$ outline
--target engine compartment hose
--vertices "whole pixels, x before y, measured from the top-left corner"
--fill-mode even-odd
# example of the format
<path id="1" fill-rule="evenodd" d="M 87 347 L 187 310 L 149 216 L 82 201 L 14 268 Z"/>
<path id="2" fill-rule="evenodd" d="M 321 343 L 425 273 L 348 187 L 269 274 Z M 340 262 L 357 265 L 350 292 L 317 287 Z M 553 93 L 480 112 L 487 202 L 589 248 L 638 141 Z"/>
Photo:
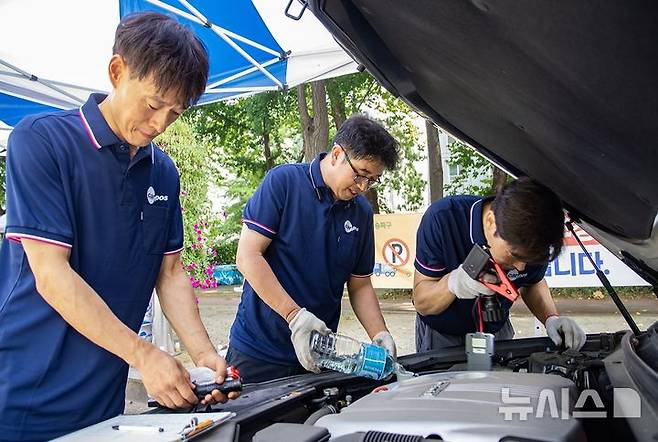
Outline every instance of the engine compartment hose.
<path id="1" fill-rule="evenodd" d="M 326 405 L 312 413 L 306 420 L 304 423 L 306 425 L 313 425 L 322 417 L 326 415 L 333 414 L 337 413 L 337 408 L 332 405 Z"/>

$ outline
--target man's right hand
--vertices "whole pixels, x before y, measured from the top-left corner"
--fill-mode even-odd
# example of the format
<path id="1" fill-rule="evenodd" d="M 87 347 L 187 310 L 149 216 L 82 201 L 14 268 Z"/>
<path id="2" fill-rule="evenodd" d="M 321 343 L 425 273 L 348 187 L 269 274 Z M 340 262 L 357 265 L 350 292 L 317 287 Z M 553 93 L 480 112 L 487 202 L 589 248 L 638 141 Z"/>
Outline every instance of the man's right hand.
<path id="1" fill-rule="evenodd" d="M 460 299 L 474 299 L 482 295 L 490 295 L 494 293 L 494 291 L 490 289 L 480 282 L 470 277 L 463 268 L 462 264 L 458 268 L 449 273 L 448 278 L 448 290 Z"/>
<path id="2" fill-rule="evenodd" d="M 307 370 L 317 373 L 320 371 L 313 359 L 311 355 L 310 344 L 310 338 L 312 331 L 316 330 L 324 335 L 331 331 L 322 320 L 318 318 L 312 313 L 303 308 L 301 308 L 289 323 L 289 327 L 291 331 L 291 340 L 293 344 L 297 358 L 302 366 Z"/>
<path id="3" fill-rule="evenodd" d="M 194 392 L 189 373 L 179 361 L 167 353 L 144 341 L 141 345 L 135 366 L 139 370 L 146 392 L 159 403 L 171 409 L 191 407 L 199 401 Z"/>

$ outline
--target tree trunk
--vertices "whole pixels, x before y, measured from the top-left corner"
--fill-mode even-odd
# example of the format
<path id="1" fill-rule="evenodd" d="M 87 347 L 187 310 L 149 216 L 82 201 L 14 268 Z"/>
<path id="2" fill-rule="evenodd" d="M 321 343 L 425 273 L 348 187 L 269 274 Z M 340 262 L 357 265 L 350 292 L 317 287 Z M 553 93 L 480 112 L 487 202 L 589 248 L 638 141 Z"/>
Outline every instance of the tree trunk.
<path id="1" fill-rule="evenodd" d="M 306 150 L 306 160 L 310 161 L 321 152 L 325 152 L 327 148 L 329 136 L 329 123 L 327 102 L 325 80 L 320 80 L 311 83 L 312 93 L 312 102 L 314 115 L 313 120 L 314 129 L 311 137 L 310 150 Z"/>
<path id="2" fill-rule="evenodd" d="M 274 167 L 274 162 L 271 151 L 270 144 L 270 136 L 269 131 L 264 131 L 262 141 L 263 139 L 263 145 L 266 164 L 266 169 L 268 171 Z"/>
<path id="3" fill-rule="evenodd" d="M 320 153 L 326 151 L 329 137 L 329 124 L 325 80 L 320 80 L 311 83 L 312 95 L 312 104 L 313 116 L 310 115 L 306 102 L 306 96 L 305 85 L 301 85 L 297 86 L 298 106 L 304 144 L 304 159 L 308 162 Z"/>
<path id="4" fill-rule="evenodd" d="M 365 193 L 365 195 L 369 202 L 373 210 L 374 214 L 376 214 L 380 213 L 380 208 L 378 202 L 378 194 L 377 189 L 370 189 L 369 191 Z"/>
<path id="5" fill-rule="evenodd" d="M 297 85 L 297 92 L 298 108 L 300 119 L 300 123 L 303 140 L 303 148 L 300 157 L 300 162 L 306 155 L 306 151 L 310 142 L 309 140 L 310 136 L 309 135 L 313 128 L 312 126 L 312 122 L 306 103 L 306 84 L 305 83 Z"/>
<path id="6" fill-rule="evenodd" d="M 502 189 L 506 182 L 507 176 L 506 172 L 494 165 L 492 165 L 493 169 L 493 179 L 491 192 L 495 195 Z"/>
<path id="7" fill-rule="evenodd" d="M 330 96 L 330 101 L 332 114 L 336 130 L 337 131 L 342 125 L 346 120 L 346 113 L 344 103 L 339 96 L 338 98 L 335 93 L 334 96 Z"/>
<path id="8" fill-rule="evenodd" d="M 429 120 L 425 120 L 427 138 L 428 158 L 428 171 L 430 191 L 430 198 L 431 202 L 435 201 L 443 197 L 443 174 L 441 153 L 439 139 L 439 135 L 437 127 Z"/>

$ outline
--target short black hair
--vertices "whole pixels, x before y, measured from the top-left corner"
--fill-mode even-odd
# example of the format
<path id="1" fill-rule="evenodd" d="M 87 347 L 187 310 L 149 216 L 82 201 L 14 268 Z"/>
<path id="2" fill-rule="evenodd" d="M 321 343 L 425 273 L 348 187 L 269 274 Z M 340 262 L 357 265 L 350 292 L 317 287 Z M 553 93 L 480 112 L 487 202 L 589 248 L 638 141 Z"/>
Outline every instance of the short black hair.
<path id="1" fill-rule="evenodd" d="M 341 146 L 348 151 L 350 155 L 357 159 L 366 158 L 380 159 L 387 169 L 391 170 L 396 168 L 399 158 L 399 144 L 395 139 L 381 124 L 365 115 L 361 114 L 356 114 L 347 119 L 339 128 L 334 138 L 333 143 Z"/>
<path id="2" fill-rule="evenodd" d="M 170 16 L 154 12 L 141 12 L 125 16 L 120 22 L 116 31 L 113 53 L 121 56 L 129 68 L 133 77 L 140 79 L 152 75 L 158 92 L 176 90 L 184 106 L 188 107 L 196 103 L 205 90 L 208 76 L 209 63 L 206 49 L 202 41 L 189 29 Z"/>
<path id="3" fill-rule="evenodd" d="M 557 195 L 547 187 L 527 177 L 523 177 L 506 184 L 501 188 L 492 203 L 492 208 L 496 222 L 496 234 L 510 244 L 518 258 L 527 263 L 538 264 L 550 261 L 559 255 L 563 246 L 564 230 L 564 214 L 561 201 Z"/>

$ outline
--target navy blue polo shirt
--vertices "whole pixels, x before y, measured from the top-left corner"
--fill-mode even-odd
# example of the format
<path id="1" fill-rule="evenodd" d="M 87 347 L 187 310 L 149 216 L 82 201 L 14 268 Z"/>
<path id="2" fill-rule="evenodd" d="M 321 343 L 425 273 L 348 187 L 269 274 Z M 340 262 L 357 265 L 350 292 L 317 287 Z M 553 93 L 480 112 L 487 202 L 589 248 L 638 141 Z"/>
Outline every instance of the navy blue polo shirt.
<path id="1" fill-rule="evenodd" d="M 118 318 L 135 332 L 139 329 L 160 269 L 164 254 L 180 252 L 183 242 L 178 173 L 171 159 L 153 145 L 141 147 L 131 161 L 128 149 L 109 128 L 97 105 L 105 97 L 95 93 L 80 109 L 28 117 L 16 126 L 9 137 L 7 163 L 7 232 L 0 253 L 0 439 L 50 439 L 120 414 L 123 410 L 128 367 L 124 361 L 83 337 L 49 306 L 36 290 L 35 281 L 21 243 L 27 238 L 69 249 L 71 266 L 98 294 Z"/>
<path id="2" fill-rule="evenodd" d="M 335 332 L 339 321 L 343 288 L 350 277 L 370 278 L 374 265 L 374 245 L 373 212 L 366 198 L 362 194 L 347 202 L 334 200 L 331 191 L 325 184 L 320 171 L 320 162 L 327 153 L 322 153 L 309 164 L 289 164 L 278 166 L 269 172 L 244 209 L 243 222 L 246 226 L 272 240 L 264 255 L 281 285 L 297 304 L 313 313 Z M 286 321 L 261 300 L 249 283 L 245 281 L 243 294 L 230 334 L 230 346 L 252 357 L 286 365 L 296 364 L 297 360 L 290 338 L 291 333 Z"/>
<path id="3" fill-rule="evenodd" d="M 484 199 L 474 196 L 452 196 L 435 201 L 426 211 L 421 221 L 417 234 L 415 268 L 423 275 L 436 278 L 446 275 L 463 263 L 474 244 L 487 245 L 482 223 L 483 204 L 493 198 Z M 476 331 L 473 313 L 474 299 L 455 299 L 446 310 L 436 315 L 419 316 L 423 322 L 438 332 L 454 335 L 462 335 Z M 542 280 L 547 267 L 547 263 L 543 265 L 528 265 L 522 273 L 514 269 L 510 270 L 507 275 L 516 287 L 529 286 Z M 508 317 L 512 302 L 500 295 L 499 297 L 504 313 L 504 320 L 496 323 L 485 323 L 485 331 L 495 333 L 503 326 Z"/>

